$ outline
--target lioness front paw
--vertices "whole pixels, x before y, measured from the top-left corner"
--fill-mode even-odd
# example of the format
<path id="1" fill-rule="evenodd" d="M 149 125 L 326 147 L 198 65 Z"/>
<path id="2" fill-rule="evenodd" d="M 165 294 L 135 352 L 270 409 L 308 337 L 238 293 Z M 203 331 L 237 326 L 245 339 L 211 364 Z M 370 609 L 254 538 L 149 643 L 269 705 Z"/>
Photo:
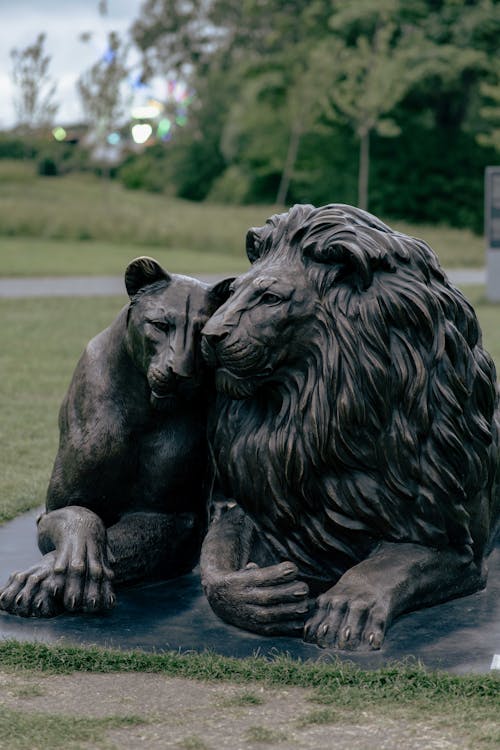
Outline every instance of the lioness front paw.
<path id="1" fill-rule="evenodd" d="M 382 601 L 378 601 L 370 596 L 365 598 L 359 594 L 342 591 L 336 592 L 336 586 L 329 591 L 318 597 L 316 604 L 316 611 L 306 624 L 304 630 L 304 638 L 306 642 L 314 643 L 323 648 L 331 647 L 342 649 L 354 650 L 358 648 L 380 649 L 389 623 L 389 607 Z"/>
<path id="2" fill-rule="evenodd" d="M 26 617 L 34 616 L 41 617 L 51 617 L 60 613 L 63 609 L 62 604 L 57 598 L 48 583 L 53 573 L 53 567 L 56 553 L 47 553 L 40 562 L 25 571 L 13 573 L 4 587 L 0 591 L 0 609 L 15 615 Z"/>

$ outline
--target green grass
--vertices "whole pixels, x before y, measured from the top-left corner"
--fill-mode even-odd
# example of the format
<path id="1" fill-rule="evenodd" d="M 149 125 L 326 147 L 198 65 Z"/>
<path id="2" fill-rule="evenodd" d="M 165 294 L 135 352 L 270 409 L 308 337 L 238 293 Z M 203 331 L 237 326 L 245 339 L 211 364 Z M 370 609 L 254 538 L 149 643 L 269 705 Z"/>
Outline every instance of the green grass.
<path id="1" fill-rule="evenodd" d="M 186 737 L 179 743 L 179 747 L 185 750 L 209 750 L 208 746 L 201 738 L 196 735 L 191 735 Z"/>
<path id="2" fill-rule="evenodd" d="M 334 724 L 341 719 L 341 715 L 337 709 L 333 709 L 330 707 L 319 709 L 312 711 L 300 717 L 297 723 L 299 727 L 304 727 L 312 725 Z"/>
<path id="3" fill-rule="evenodd" d="M 0 370 L 2 374 L 2 387 L 0 391 L 0 449 L 3 467 L 0 477 L 0 523 L 44 502 L 45 492 L 56 451 L 58 438 L 57 417 L 59 407 L 78 359 L 88 340 L 112 321 L 126 300 L 125 295 L 121 298 L 70 298 L 0 299 Z M 485 302 L 482 287 L 467 287 L 465 292 L 475 306 L 483 329 L 485 346 L 500 365 L 500 330 L 498 324 L 500 306 Z"/>
<path id="4" fill-rule="evenodd" d="M 280 655 L 271 660 L 260 657 L 240 659 L 219 656 L 212 653 L 203 654 L 170 652 L 152 654 L 138 651 L 115 651 L 89 648 L 6 641 L 0 644 L 0 668 L 18 672 L 64 674 L 83 672 L 123 673 L 132 672 L 147 672 L 216 683 L 261 684 L 265 691 L 267 687 L 309 689 L 310 701 L 323 706 L 296 717 L 297 727 L 348 721 L 359 721 L 360 712 L 418 723 L 424 722 L 443 731 L 448 729 L 470 741 L 470 747 L 495 748 L 500 740 L 500 727 L 498 723 L 498 709 L 500 698 L 500 674 L 458 676 L 438 671 L 429 671 L 417 662 L 410 661 L 371 671 L 366 671 L 334 658 L 329 662 L 303 662 Z M 252 741 L 281 741 L 282 736 L 271 736 L 260 726 L 251 728 Z"/>
<path id="5" fill-rule="evenodd" d="M 126 190 L 117 182 L 104 182 L 91 175 L 73 175 L 55 178 L 39 177 L 34 174 L 32 163 L 0 161 L 0 275 L 119 274 L 130 259 L 140 254 L 156 255 L 175 271 L 236 271 L 245 267 L 244 238 L 249 226 L 263 224 L 269 215 L 284 209 L 271 205 L 237 207 L 185 201 L 166 196 Z M 484 264 L 484 244 L 482 238 L 466 230 L 410 224 L 387 219 L 392 226 L 429 242 L 445 267 L 480 266 Z"/>
<path id="6" fill-rule="evenodd" d="M 200 654 L 189 652 L 182 654 L 176 651 L 157 653 L 101 649 L 97 647 L 51 646 L 40 643 L 22 643 L 13 640 L 0 642 L 0 668 L 10 670 L 62 674 L 85 672 L 113 673 L 142 672 L 163 674 L 168 676 L 217 682 L 248 683 L 261 683 L 269 686 L 311 688 L 315 702 L 328 704 L 335 700 L 339 705 L 351 705 L 356 697 L 369 703 L 381 700 L 394 700 L 400 703 L 411 702 L 417 696 L 427 701 L 472 700 L 477 699 L 481 705 L 498 707 L 497 701 L 500 697 L 500 674 L 458 676 L 438 671 L 429 671 L 417 662 L 400 663 L 374 671 L 363 670 L 350 663 L 333 658 L 330 662 L 305 662 L 285 656 L 277 656 L 272 659 L 256 656 L 242 659 L 220 656 L 210 652 Z"/>
<path id="7" fill-rule="evenodd" d="M 118 651 L 71 646 L 3 641 L 0 645 L 0 670 L 29 675 L 31 681 L 37 674 L 120 673 L 154 673 L 173 678 L 185 678 L 219 684 L 259 685 L 264 697 L 271 699 L 268 689 L 304 688 L 309 692 L 306 696 L 312 704 L 311 711 L 299 712 L 293 720 L 297 728 L 326 724 L 358 724 L 370 721 L 371 716 L 421 728 L 432 729 L 464 740 L 464 746 L 494 750 L 500 741 L 498 710 L 500 698 L 500 673 L 458 676 L 439 671 L 431 671 L 412 660 L 371 671 L 366 671 L 334 657 L 330 661 L 304 662 L 285 656 L 277 656 L 271 659 L 256 656 L 244 659 L 224 657 L 209 652 L 201 653 Z M 48 722 L 47 739 L 39 745 L 31 727 L 40 723 L 41 717 L 10 711 L 6 718 L 7 738 L 20 732 L 21 744 L 4 746 L 18 748 L 59 747 L 60 738 L 54 716 L 44 717 Z M 62 716 L 59 725 L 76 741 L 91 741 L 95 733 L 115 727 L 141 723 L 141 718 L 72 719 Z M 283 732 L 271 733 L 265 726 L 250 726 L 245 739 L 254 742 L 279 742 L 287 739 Z M 201 749 L 203 740 L 195 733 L 184 739 L 180 746 L 194 750 Z M 4 725 L 0 717 L 0 738 L 5 737 L 2 730 Z"/>
<path id="8" fill-rule="evenodd" d="M 253 692 L 248 691 L 224 700 L 222 703 L 225 707 L 243 707 L 255 705 L 263 705 L 265 702 L 263 698 Z"/>
<path id="9" fill-rule="evenodd" d="M 2 456 L 2 471 L 0 477 L 0 522 L 13 517 L 19 513 L 43 503 L 48 480 L 56 452 L 58 435 L 57 418 L 60 403 L 69 383 L 73 370 L 87 341 L 110 323 L 125 302 L 125 298 L 100 298 L 0 300 L 0 318 L 2 322 L 0 333 L 0 370 L 2 374 L 2 387 L 0 393 L 0 452 Z"/>
<path id="10" fill-rule="evenodd" d="M 231 207 L 185 201 L 140 191 L 127 191 L 119 183 L 99 180 L 91 175 L 72 175 L 56 178 L 38 177 L 34 175 L 31 180 L 1 179 L 5 163 L 0 159 L 0 234 L 5 237 L 25 237 L 29 238 L 82 241 L 97 240 L 102 242 L 168 249 L 187 249 L 205 253 L 218 253 L 237 256 L 243 253 L 246 229 L 256 223 L 262 223 L 275 209 L 271 206 Z M 8 163 L 10 175 L 13 163 Z"/>
<path id="11" fill-rule="evenodd" d="M 122 717 L 114 716 L 102 718 L 80 718 L 58 714 L 54 715 L 42 713 L 29 713 L 0 707 L 0 750 L 52 750 L 68 748 L 72 750 L 88 747 L 88 743 L 99 741 L 102 748 L 113 746 L 103 740 L 103 733 L 107 730 L 133 726 L 144 723 L 142 719 L 135 717 Z"/>
<path id="12" fill-rule="evenodd" d="M 255 725 L 248 728 L 245 734 L 246 741 L 256 743 L 269 744 L 273 744 L 285 741 L 289 738 L 284 732 L 278 732 L 259 725 Z"/>
<path id="13" fill-rule="evenodd" d="M 234 256 L 213 251 L 209 253 L 188 249 L 166 249 L 155 246 L 139 246 L 128 243 L 118 244 L 106 241 L 44 240 L 29 238 L 6 238 L 0 236 L 0 277 L 33 277 L 81 275 L 85 276 L 106 275 L 121 276 L 130 261 L 140 255 L 148 255 L 155 258 L 170 272 L 194 275 L 205 273 L 222 274 L 241 273 L 248 268 L 249 264 L 243 252 Z"/>

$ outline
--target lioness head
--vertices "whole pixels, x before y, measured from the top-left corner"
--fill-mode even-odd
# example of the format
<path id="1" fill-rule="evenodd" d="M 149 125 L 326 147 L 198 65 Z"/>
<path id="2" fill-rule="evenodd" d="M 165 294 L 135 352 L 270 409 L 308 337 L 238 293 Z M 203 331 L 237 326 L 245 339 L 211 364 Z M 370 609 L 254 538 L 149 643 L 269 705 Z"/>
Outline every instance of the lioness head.
<path id="1" fill-rule="evenodd" d="M 125 285 L 130 298 L 127 322 L 126 347 L 133 361 L 146 377 L 150 391 L 150 403 L 156 408 L 168 408 L 179 398 L 190 398 L 200 387 L 204 379 L 205 367 L 200 352 L 201 330 L 209 318 L 227 297 L 230 279 L 217 283 L 212 287 L 193 278 L 168 273 L 153 258 L 141 257 L 131 262 L 125 271 Z"/>

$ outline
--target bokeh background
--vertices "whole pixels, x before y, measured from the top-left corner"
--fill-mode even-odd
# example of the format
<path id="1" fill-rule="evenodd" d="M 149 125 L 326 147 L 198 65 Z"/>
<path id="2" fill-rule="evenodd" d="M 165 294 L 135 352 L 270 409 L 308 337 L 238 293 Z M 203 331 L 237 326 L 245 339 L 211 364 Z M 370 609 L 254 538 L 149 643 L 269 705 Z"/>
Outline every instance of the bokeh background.
<path id="1" fill-rule="evenodd" d="M 127 188 L 152 191 L 191 200 L 238 204 L 341 201 L 356 203 L 386 217 L 463 227 L 482 232 L 483 167 L 497 162 L 500 145 L 500 103 L 499 74 L 500 5 L 494 0 L 271 0 L 71 0 L 65 3 L 48 0 L 24 0 L 2 5 L 0 31 L 0 158 L 35 158 L 39 174 L 53 176 L 77 171 L 102 170 Z"/>

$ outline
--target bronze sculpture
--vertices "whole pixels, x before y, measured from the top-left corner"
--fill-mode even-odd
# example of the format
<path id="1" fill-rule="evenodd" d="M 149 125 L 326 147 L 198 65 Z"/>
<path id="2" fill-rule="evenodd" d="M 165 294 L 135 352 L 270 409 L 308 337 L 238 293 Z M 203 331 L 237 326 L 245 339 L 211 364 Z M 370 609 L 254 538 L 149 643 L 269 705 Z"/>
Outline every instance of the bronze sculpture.
<path id="1" fill-rule="evenodd" d="M 211 525 L 202 547 L 201 568 L 203 586 L 214 611 L 227 622 L 263 634 L 298 634 L 320 646 L 380 648 L 389 625 L 399 614 L 479 590 L 486 582 L 486 560 L 500 515 L 500 418 L 495 366 L 483 347 L 475 313 L 459 291 L 449 283 L 431 249 L 424 242 L 394 231 L 375 217 L 351 206 L 331 205 L 320 208 L 304 205 L 270 218 L 265 226 L 248 231 L 247 252 L 253 267 L 232 283 L 231 295 L 204 327 L 202 349 L 215 374 L 218 397 L 210 431 L 221 497 L 231 503 Z"/>
<path id="2" fill-rule="evenodd" d="M 207 373 L 200 354 L 200 331 L 210 315 L 227 296 L 227 280 L 212 287 L 190 278 L 166 273 L 155 260 L 141 256 L 126 267 L 125 282 L 130 299 L 110 327 L 91 340 L 79 362 L 60 412 L 60 444 L 47 494 L 46 513 L 38 520 L 38 542 L 44 558 L 31 569 L 12 575 L 0 595 L 0 608 L 17 615 L 48 617 L 65 610 L 95 612 L 108 609 L 116 603 L 113 585 L 155 577 L 170 578 L 189 571 L 197 563 L 202 536 L 206 526 L 206 485 L 207 447 L 206 443 Z"/>

